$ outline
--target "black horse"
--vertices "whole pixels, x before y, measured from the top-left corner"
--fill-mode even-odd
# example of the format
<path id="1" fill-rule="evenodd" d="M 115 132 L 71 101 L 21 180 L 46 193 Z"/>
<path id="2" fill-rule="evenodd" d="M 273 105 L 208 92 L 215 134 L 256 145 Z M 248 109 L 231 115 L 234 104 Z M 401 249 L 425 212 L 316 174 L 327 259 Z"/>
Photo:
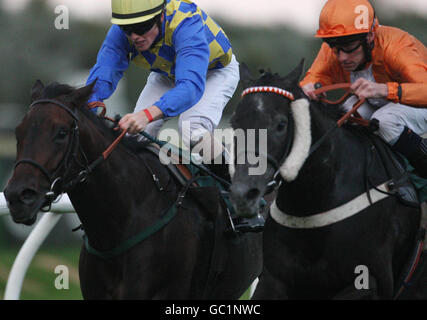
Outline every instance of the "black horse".
<path id="1" fill-rule="evenodd" d="M 93 86 L 88 86 L 78 89 L 55 83 L 45 87 L 39 81 L 33 86 L 31 106 L 21 123 L 16 129 L 17 147 L 17 160 L 14 172 L 4 192 L 14 222 L 30 225 L 34 222 L 39 210 L 49 204 L 56 195 L 66 190 L 81 221 L 86 237 L 86 245 L 82 246 L 79 264 L 81 288 L 84 299 L 238 299 L 261 272 L 261 234 L 232 234 L 224 233 L 228 219 L 221 204 L 223 200 L 217 187 L 194 187 L 188 183 L 184 188 L 165 166 L 160 163 L 159 157 L 139 144 L 135 153 L 135 143 L 126 137 L 117 146 L 106 160 L 100 156 L 117 137 L 119 133 L 85 107 Z"/>
<path id="2" fill-rule="evenodd" d="M 231 193 L 232 200 L 237 211 L 243 216 L 252 216 L 257 212 L 260 199 L 273 185 L 279 185 L 276 200 L 272 205 L 264 228 L 263 243 L 264 265 L 253 299 L 363 299 L 368 298 L 391 299 L 401 293 L 400 298 L 427 298 L 427 277 L 425 273 L 405 291 L 399 292 L 402 278 L 406 278 L 413 252 L 419 258 L 421 250 L 414 251 L 417 240 L 423 238 L 420 222 L 420 209 L 410 183 L 404 178 L 406 187 L 398 187 L 398 182 L 389 182 L 394 177 L 404 177 L 401 166 L 389 156 L 390 149 L 368 129 L 351 124 L 346 124 L 338 130 L 337 121 L 343 115 L 337 107 L 307 100 L 298 83 L 303 71 L 303 63 L 283 79 L 278 74 L 265 73 L 258 79 L 252 80 L 247 68 L 240 71 L 244 86 L 243 96 L 232 118 L 232 129 L 256 129 L 267 128 L 267 154 L 255 150 L 234 150 L 234 166 Z M 266 172 L 261 175 L 251 175 L 247 173 L 251 165 L 241 161 L 249 151 L 264 156 L 268 164 Z M 393 185 L 401 193 L 405 193 L 401 200 L 392 189 Z"/>

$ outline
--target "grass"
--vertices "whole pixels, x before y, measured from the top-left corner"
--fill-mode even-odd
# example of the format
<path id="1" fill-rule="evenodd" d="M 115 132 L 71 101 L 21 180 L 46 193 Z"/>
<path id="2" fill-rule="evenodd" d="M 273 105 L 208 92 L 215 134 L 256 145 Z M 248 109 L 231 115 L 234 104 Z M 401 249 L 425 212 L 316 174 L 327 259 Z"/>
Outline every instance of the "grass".
<path id="1" fill-rule="evenodd" d="M 78 261 L 80 248 L 61 248 L 41 249 L 34 258 L 27 272 L 22 289 L 20 299 L 25 300 L 78 300 L 82 299 L 79 282 L 78 273 Z M 9 273 L 18 251 L 17 249 L 0 248 L 0 299 L 4 299 L 4 293 Z M 57 289 L 55 286 L 55 279 L 61 274 L 55 273 L 55 268 L 59 265 L 63 265 L 67 267 L 69 272 L 69 289 Z"/>
<path id="2" fill-rule="evenodd" d="M 78 263 L 80 247 L 60 248 L 52 248 L 41 248 L 34 258 L 30 266 L 27 271 L 23 285 L 20 298 L 22 300 L 82 300 L 79 282 L 78 271 Z M 9 249 L 11 248 L 0 248 L 0 299 L 4 299 L 4 294 L 9 273 L 18 252 L 19 248 Z M 55 268 L 59 265 L 66 265 L 69 271 L 69 289 L 62 289 L 60 290 L 55 287 L 55 279 L 60 275 L 55 272 Z M 249 290 L 239 299 L 240 300 L 249 300 Z"/>

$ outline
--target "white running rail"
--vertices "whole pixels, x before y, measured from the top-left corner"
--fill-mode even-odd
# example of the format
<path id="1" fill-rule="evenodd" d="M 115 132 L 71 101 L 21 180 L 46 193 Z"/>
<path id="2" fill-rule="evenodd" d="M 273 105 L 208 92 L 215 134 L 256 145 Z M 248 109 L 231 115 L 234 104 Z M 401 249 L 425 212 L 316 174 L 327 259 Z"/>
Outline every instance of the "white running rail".
<path id="1" fill-rule="evenodd" d="M 32 260 L 40 247 L 51 231 L 61 218 L 63 213 L 76 213 L 67 195 L 65 193 L 56 203 L 52 204 L 51 211 L 44 214 L 25 241 L 18 254 L 14 262 L 8 278 L 4 296 L 4 300 L 19 300 L 25 275 Z M 9 214 L 6 201 L 3 193 L 0 193 L 0 216 Z"/>
<path id="2" fill-rule="evenodd" d="M 63 194 L 60 200 L 52 205 L 50 212 L 44 213 L 42 217 L 31 232 L 21 248 L 14 262 L 8 278 L 4 296 L 4 300 L 19 300 L 26 273 L 34 257 L 41 245 L 58 222 L 64 213 L 75 213 L 75 210 L 72 205 L 67 194 Z M 10 214 L 5 198 L 3 193 L 0 193 L 0 216 Z M 258 282 L 258 277 L 252 284 L 250 288 L 250 297 L 252 297 Z"/>

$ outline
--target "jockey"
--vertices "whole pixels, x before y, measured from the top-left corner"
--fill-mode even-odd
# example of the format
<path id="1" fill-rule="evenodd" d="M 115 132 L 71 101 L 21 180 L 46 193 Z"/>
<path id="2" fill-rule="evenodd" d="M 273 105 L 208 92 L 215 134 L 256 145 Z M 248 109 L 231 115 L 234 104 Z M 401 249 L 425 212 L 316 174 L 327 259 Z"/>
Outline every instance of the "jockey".
<path id="1" fill-rule="evenodd" d="M 223 178 L 228 176 L 226 151 L 221 142 L 214 138 L 213 131 L 219 124 L 223 110 L 235 91 L 239 81 L 239 65 L 233 53 L 230 42 L 223 30 L 217 25 L 215 21 L 190 0 L 112 0 L 112 25 L 98 54 L 97 61 L 91 70 L 87 84 L 97 80 L 93 93 L 89 100 L 89 106 L 96 106 L 111 96 L 131 61 L 138 66 L 151 71 L 136 103 L 134 112 L 124 115 L 119 123 L 120 128 L 131 134 L 137 134 L 144 130 L 156 138 L 164 122 L 171 117 L 179 116 L 178 127 L 184 145 L 191 149 L 197 145 L 204 162 L 209 164 L 212 171 Z M 250 220 L 256 224 L 248 228 L 257 228 L 258 218 Z M 203 155 L 203 148 L 212 148 Z M 219 162 L 223 165 L 212 165 Z"/>
<path id="2" fill-rule="evenodd" d="M 314 94 L 315 84 L 327 85 L 343 82 L 352 82 L 351 90 L 360 98 L 366 98 L 367 102 L 358 109 L 364 118 L 379 120 L 379 129 L 377 133 L 397 151 L 403 154 L 422 177 L 427 178 L 427 140 L 419 136 L 427 133 L 427 49 L 422 43 L 409 34 L 397 28 L 379 25 L 373 8 L 367 0 L 329 0 L 322 9 L 319 20 L 319 27 L 316 36 L 324 42 L 313 64 L 300 84 L 306 95 L 311 99 L 317 100 L 320 98 Z M 354 104 L 353 97 L 344 104 L 344 108 L 348 110 Z"/>

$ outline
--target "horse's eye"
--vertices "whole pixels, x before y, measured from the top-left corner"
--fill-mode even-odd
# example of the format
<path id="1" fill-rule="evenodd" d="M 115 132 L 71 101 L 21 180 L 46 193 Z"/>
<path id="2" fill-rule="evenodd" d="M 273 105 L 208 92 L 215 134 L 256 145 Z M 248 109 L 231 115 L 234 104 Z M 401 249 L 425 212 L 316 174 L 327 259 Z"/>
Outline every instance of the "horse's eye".
<path id="1" fill-rule="evenodd" d="M 286 128 L 287 124 L 287 121 L 283 120 L 279 122 L 277 126 L 277 131 L 282 131 Z"/>
<path id="2" fill-rule="evenodd" d="M 58 139 L 64 139 L 68 134 L 68 130 L 65 128 L 61 128 L 58 133 L 56 137 Z"/>

